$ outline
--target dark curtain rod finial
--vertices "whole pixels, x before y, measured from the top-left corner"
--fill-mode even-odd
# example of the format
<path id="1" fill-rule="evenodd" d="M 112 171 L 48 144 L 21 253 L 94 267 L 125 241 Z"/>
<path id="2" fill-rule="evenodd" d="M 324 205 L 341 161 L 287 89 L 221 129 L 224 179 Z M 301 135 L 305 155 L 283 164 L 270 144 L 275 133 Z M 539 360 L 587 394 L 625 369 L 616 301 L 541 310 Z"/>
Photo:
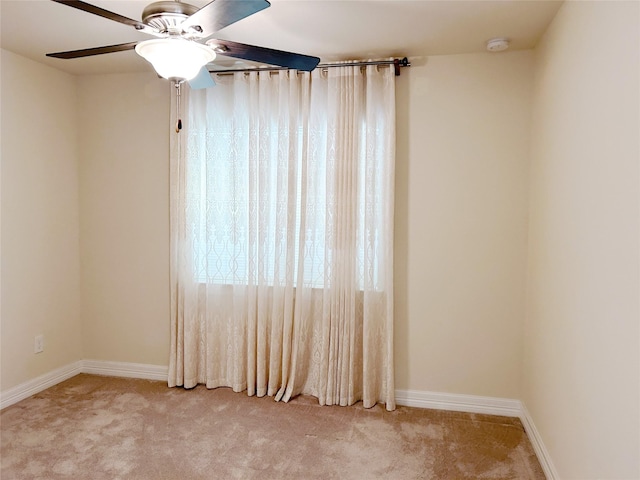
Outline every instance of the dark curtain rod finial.
<path id="1" fill-rule="evenodd" d="M 393 61 L 395 73 L 396 76 L 400 76 L 400 68 L 402 67 L 406 67 L 410 66 L 410 64 L 407 57 L 405 57 L 401 59 L 394 59 Z"/>

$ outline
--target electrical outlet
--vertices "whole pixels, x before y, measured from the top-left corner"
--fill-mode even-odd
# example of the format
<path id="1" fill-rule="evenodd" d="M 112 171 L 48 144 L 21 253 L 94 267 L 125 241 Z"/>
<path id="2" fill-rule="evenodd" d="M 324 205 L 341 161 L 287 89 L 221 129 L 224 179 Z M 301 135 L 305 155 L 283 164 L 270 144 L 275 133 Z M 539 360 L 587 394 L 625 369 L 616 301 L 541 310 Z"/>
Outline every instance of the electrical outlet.
<path id="1" fill-rule="evenodd" d="M 43 352 L 44 348 L 44 336 L 42 335 L 38 335 L 35 337 L 34 346 L 34 353 L 39 353 Z"/>

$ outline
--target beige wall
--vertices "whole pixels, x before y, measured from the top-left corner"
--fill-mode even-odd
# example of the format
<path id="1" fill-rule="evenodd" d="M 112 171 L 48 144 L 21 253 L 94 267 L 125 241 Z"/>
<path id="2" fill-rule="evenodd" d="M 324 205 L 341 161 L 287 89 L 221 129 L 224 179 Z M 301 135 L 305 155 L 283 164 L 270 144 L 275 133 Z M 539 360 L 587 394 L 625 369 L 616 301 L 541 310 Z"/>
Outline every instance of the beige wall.
<path id="1" fill-rule="evenodd" d="M 405 70 L 399 80 L 398 119 L 399 123 L 397 277 L 398 332 L 396 341 L 398 388 L 513 397 L 519 394 L 520 323 L 523 315 L 523 289 L 525 256 L 526 164 L 531 66 L 531 52 L 500 55 L 467 55 L 430 58 L 426 64 Z M 168 93 L 166 85 L 153 76 L 115 75 L 79 78 L 81 125 L 81 187 L 83 310 L 86 358 L 166 365 L 168 352 L 168 224 L 167 217 Z"/>
<path id="2" fill-rule="evenodd" d="M 168 186 L 170 83 L 151 73 L 87 76 L 78 77 L 79 121 L 82 309 L 85 359 L 89 359 L 161 365 L 167 365 L 169 352 L 169 190 Z"/>
<path id="3" fill-rule="evenodd" d="M 524 400 L 562 479 L 640 479 L 639 261 L 639 174 L 640 4 L 633 2 L 568 2 L 562 7 L 537 50 L 533 117 L 528 292 L 528 318 L 525 331 Z"/>
<path id="4" fill-rule="evenodd" d="M 399 152 L 397 186 L 398 207 L 397 262 L 397 387 L 403 389 L 430 390 L 495 396 L 518 397 L 526 247 L 526 177 L 532 68 L 532 52 L 510 53 L 433 57 L 425 64 L 404 70 L 398 85 Z M 167 365 L 169 345 L 168 260 L 168 175 L 169 86 L 152 75 L 114 75 L 79 77 L 81 168 L 82 305 L 86 358 Z"/>
<path id="5" fill-rule="evenodd" d="M 428 57 L 425 61 L 414 61 L 398 80 L 398 140 L 396 182 L 396 388 L 515 398 L 519 398 L 526 254 L 527 179 L 531 84 L 533 73 L 533 57 L 530 51 L 521 52 Z"/>
<path id="6" fill-rule="evenodd" d="M 1 54 L 1 97 L 2 101 L 1 156 L 2 165 L 1 204 L 2 233 L 1 246 L 1 390 L 3 391 L 60 367 L 82 359 L 79 277 L 79 234 L 77 152 L 76 83 L 74 77 L 3 50 Z M 34 355 L 34 337 L 41 334 L 45 337 L 45 351 Z"/>
<path id="7" fill-rule="evenodd" d="M 396 272 L 396 316 L 397 388 L 518 398 L 525 255 L 526 173 L 532 68 L 531 51 L 494 55 L 485 54 L 433 57 L 417 62 L 398 79 L 398 126 Z M 81 280 L 84 358 L 102 360 L 167 365 L 169 345 L 168 250 L 168 143 L 169 85 L 150 74 L 123 74 L 77 77 L 80 192 Z"/>

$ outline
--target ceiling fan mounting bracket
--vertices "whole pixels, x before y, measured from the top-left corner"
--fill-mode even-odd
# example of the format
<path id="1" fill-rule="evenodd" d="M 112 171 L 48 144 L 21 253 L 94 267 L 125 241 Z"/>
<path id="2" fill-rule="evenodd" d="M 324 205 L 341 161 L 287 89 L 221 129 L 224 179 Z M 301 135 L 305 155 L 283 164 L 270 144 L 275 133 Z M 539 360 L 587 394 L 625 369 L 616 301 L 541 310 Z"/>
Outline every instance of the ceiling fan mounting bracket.
<path id="1" fill-rule="evenodd" d="M 198 11 L 198 7 L 189 4 L 173 1 L 167 1 L 165 0 L 152 3 L 145 7 L 142 13 L 142 22 L 151 27 L 164 34 L 176 35 L 197 36 L 202 33 L 202 29 L 198 26 L 190 27 L 187 31 L 183 31 L 180 25 L 191 15 Z"/>

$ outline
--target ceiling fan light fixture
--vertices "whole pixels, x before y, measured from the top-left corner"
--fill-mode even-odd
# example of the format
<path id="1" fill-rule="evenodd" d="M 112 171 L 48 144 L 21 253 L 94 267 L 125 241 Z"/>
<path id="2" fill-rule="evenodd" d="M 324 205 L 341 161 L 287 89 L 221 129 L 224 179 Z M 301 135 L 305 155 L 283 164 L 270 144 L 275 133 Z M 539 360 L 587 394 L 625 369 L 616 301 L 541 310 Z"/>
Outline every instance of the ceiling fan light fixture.
<path id="1" fill-rule="evenodd" d="M 215 59 L 216 55 L 214 51 L 208 47 L 199 43 L 179 38 L 150 39 L 139 43 L 135 46 L 135 52 L 151 63 L 158 74 L 166 79 L 182 81 L 194 78 L 203 66 Z"/>

